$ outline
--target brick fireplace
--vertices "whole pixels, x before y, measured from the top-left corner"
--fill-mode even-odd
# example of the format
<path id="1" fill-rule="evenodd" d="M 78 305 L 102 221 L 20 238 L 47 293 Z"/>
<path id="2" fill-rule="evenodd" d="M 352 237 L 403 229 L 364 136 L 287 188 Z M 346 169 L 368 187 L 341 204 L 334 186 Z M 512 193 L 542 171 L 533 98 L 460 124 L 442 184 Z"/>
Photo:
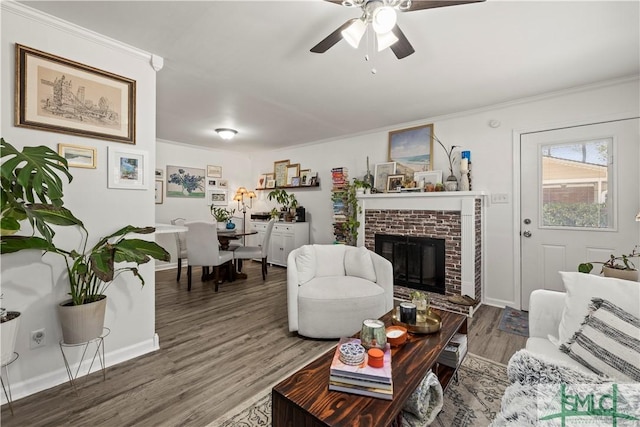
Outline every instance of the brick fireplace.
<path id="1" fill-rule="evenodd" d="M 359 233 L 358 242 L 374 252 L 376 234 L 423 237 L 445 239 L 445 295 L 468 295 L 478 300 L 482 299 L 482 206 L 484 194 L 480 192 L 446 192 L 444 193 L 408 193 L 376 194 L 359 196 L 359 201 L 363 211 Z"/>

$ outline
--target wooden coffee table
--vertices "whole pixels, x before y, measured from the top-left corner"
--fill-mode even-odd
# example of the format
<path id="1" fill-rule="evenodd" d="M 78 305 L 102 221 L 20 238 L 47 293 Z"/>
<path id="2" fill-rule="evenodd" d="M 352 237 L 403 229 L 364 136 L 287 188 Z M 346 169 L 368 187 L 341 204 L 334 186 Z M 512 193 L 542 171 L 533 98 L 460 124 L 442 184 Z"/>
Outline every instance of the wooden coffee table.
<path id="1" fill-rule="evenodd" d="M 356 426 L 360 427 L 379 426 L 387 426 L 398 417 L 404 403 L 432 367 L 444 389 L 449 383 L 457 370 L 435 363 L 439 356 L 456 332 L 467 334 L 467 316 L 445 311 L 434 310 L 442 317 L 442 327 L 439 332 L 428 335 L 410 335 L 406 343 L 401 347 L 392 349 L 392 365 L 394 396 L 391 401 L 328 390 L 330 365 L 335 351 L 335 347 L 275 386 L 272 391 L 272 427 Z M 381 318 L 387 326 L 391 325 L 391 311 Z"/>

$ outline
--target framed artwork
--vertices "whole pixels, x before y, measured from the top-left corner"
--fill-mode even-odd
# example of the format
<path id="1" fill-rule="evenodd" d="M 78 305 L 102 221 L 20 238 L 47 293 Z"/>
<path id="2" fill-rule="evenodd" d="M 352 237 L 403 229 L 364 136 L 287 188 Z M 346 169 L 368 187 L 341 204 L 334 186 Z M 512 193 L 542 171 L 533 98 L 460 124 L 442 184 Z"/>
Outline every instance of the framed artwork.
<path id="1" fill-rule="evenodd" d="M 209 204 L 216 206 L 228 206 L 227 195 L 227 190 L 208 190 L 207 195 L 208 193 L 207 199 Z"/>
<path id="2" fill-rule="evenodd" d="M 118 148 L 109 146 L 108 149 L 108 188 L 129 189 L 144 190 L 148 188 L 147 178 L 148 164 L 148 155 L 146 151 L 129 149 Z"/>
<path id="3" fill-rule="evenodd" d="M 304 170 L 300 170 L 300 185 L 303 186 L 308 186 L 310 185 L 311 177 L 311 171 L 310 169 L 306 169 Z"/>
<path id="4" fill-rule="evenodd" d="M 207 177 L 220 178 L 222 177 L 222 168 L 221 166 L 207 165 Z"/>
<path id="5" fill-rule="evenodd" d="M 167 197 L 205 198 L 205 169 L 176 166 L 167 166 L 167 189 L 166 193 Z"/>
<path id="6" fill-rule="evenodd" d="M 291 164 L 287 166 L 287 172 L 286 185 L 292 185 L 292 179 L 295 177 L 299 177 L 300 173 L 300 164 L 298 163 L 296 164 Z"/>
<path id="7" fill-rule="evenodd" d="M 208 179 L 207 183 L 209 187 L 210 186 L 213 187 L 217 186 L 217 180 L 213 179 Z"/>
<path id="8" fill-rule="evenodd" d="M 268 189 L 272 189 L 276 187 L 276 180 L 274 179 L 268 179 L 266 182 L 266 188 Z"/>
<path id="9" fill-rule="evenodd" d="M 261 174 L 258 179 L 256 186 L 257 189 L 264 189 L 266 185 L 267 177 L 266 179 L 266 174 Z"/>
<path id="10" fill-rule="evenodd" d="M 164 181 L 159 180 L 155 180 L 155 204 L 162 204 L 163 202 L 164 190 Z"/>
<path id="11" fill-rule="evenodd" d="M 90 168 L 96 169 L 96 149 L 92 147 L 88 147 L 68 144 L 58 144 L 58 154 L 62 157 L 66 159 L 69 167 Z"/>
<path id="12" fill-rule="evenodd" d="M 270 179 L 274 179 L 275 181 L 275 175 L 272 173 L 269 173 L 265 174 L 265 175 L 267 182 Z"/>
<path id="13" fill-rule="evenodd" d="M 285 186 L 287 182 L 287 169 L 289 165 L 289 160 L 282 160 L 274 162 L 274 172 L 275 186 Z"/>
<path id="14" fill-rule="evenodd" d="M 387 192 L 400 192 L 401 190 L 403 181 L 405 176 L 402 174 L 393 174 L 387 176 L 387 180 L 386 189 Z"/>
<path id="15" fill-rule="evenodd" d="M 227 188 L 228 186 L 228 182 L 229 181 L 220 179 L 217 182 L 218 187 L 223 188 Z"/>
<path id="16" fill-rule="evenodd" d="M 300 186 L 300 177 L 292 177 L 291 180 L 291 186 L 296 187 Z"/>
<path id="17" fill-rule="evenodd" d="M 155 169 L 155 180 L 164 179 L 164 170 L 162 169 Z"/>
<path id="18" fill-rule="evenodd" d="M 406 179 L 413 179 L 413 173 L 418 172 L 427 171 L 433 169 L 433 161 L 432 157 L 433 149 L 433 124 L 426 125 L 393 131 L 389 132 L 389 161 L 397 162 L 396 173 L 405 175 Z"/>
<path id="19" fill-rule="evenodd" d="M 439 171 L 417 172 L 414 175 L 414 181 L 419 185 L 423 179 L 425 184 L 430 183 L 435 184 L 442 183 L 442 170 L 437 170 Z"/>
<path id="20" fill-rule="evenodd" d="M 135 145 L 136 81 L 130 79 L 22 45 L 16 44 L 15 126 L 109 140 Z"/>
<path id="21" fill-rule="evenodd" d="M 310 179 L 310 183 L 309 185 L 313 186 L 317 185 L 317 174 L 316 176 L 312 176 Z"/>
<path id="22" fill-rule="evenodd" d="M 396 173 L 396 162 L 388 162 L 384 163 L 379 163 L 375 165 L 374 174 L 374 186 L 378 192 L 382 192 L 386 191 L 387 185 L 387 177 Z"/>

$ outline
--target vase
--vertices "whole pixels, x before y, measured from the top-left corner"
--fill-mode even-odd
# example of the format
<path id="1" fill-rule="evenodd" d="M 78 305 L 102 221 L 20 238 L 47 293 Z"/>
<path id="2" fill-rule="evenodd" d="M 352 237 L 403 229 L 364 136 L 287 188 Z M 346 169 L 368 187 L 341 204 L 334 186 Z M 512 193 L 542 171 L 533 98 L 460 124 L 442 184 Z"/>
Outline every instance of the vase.
<path id="1" fill-rule="evenodd" d="M 1 353 L 1 364 L 4 365 L 8 363 L 13 357 L 19 325 L 20 325 L 20 312 L 8 311 L 7 318 L 11 320 L 0 323 Z"/>
<path id="2" fill-rule="evenodd" d="M 236 226 L 233 222 L 230 221 L 226 223 L 226 229 L 231 230 L 235 229 L 235 225 Z"/>
<path id="3" fill-rule="evenodd" d="M 223 221 L 218 221 L 217 224 L 217 229 L 222 231 L 226 230 L 226 225 L 227 223 Z"/>
<path id="4" fill-rule="evenodd" d="M 448 176 L 444 184 L 444 186 L 446 191 L 457 191 L 458 189 L 458 181 L 454 174 L 450 174 L 452 175 Z"/>
<path id="5" fill-rule="evenodd" d="M 79 305 L 73 305 L 71 300 L 64 301 L 58 305 L 58 313 L 62 329 L 64 344 L 75 344 L 88 342 L 101 336 L 103 332 L 107 298 L 103 294 L 98 300 L 90 303 Z"/>

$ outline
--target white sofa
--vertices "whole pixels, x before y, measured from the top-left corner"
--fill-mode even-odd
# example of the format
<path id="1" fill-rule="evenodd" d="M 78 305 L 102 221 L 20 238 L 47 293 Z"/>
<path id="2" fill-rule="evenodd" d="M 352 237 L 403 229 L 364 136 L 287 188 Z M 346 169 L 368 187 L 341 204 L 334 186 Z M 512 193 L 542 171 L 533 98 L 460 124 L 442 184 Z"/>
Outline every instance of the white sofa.
<path id="1" fill-rule="evenodd" d="M 362 321 L 369 318 L 378 318 L 393 308 L 393 271 L 390 261 L 365 248 L 340 245 L 314 245 L 303 246 L 289 253 L 287 267 L 287 293 L 289 330 L 310 338 L 336 338 L 352 335 L 361 329 Z"/>

